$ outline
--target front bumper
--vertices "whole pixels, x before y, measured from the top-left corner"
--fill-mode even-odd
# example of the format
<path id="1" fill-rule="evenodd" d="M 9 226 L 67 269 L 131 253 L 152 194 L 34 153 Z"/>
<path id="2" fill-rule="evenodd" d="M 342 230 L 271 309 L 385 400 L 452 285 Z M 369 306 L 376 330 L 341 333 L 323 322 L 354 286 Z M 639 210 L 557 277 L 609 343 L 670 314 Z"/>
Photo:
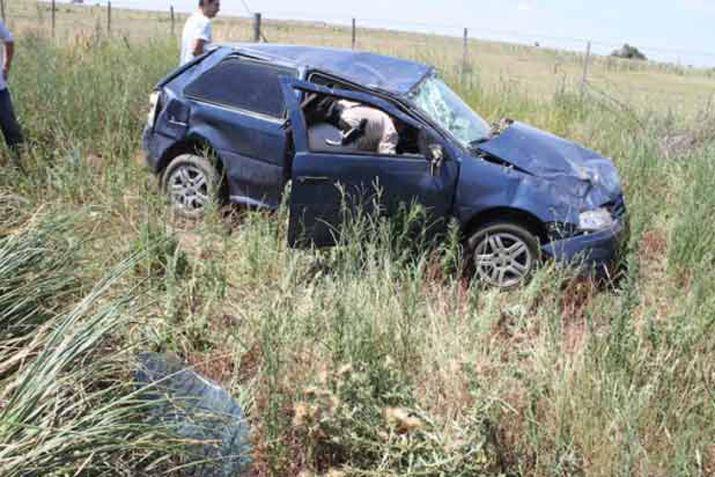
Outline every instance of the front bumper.
<path id="1" fill-rule="evenodd" d="M 551 242 L 540 247 L 543 254 L 561 264 L 576 267 L 585 272 L 594 271 L 600 272 L 610 268 L 617 263 L 628 234 L 628 227 L 626 217 L 618 218 L 612 227 L 601 231 L 576 236 Z"/>

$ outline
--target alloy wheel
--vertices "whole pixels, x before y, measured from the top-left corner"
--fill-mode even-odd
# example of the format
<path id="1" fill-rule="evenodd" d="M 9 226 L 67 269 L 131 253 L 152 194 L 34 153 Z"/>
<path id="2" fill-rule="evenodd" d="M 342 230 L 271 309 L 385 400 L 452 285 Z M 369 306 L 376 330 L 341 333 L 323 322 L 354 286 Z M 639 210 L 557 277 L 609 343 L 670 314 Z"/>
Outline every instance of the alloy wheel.
<path id="1" fill-rule="evenodd" d="M 475 249 L 473 257 L 476 274 L 480 280 L 490 285 L 502 288 L 510 288 L 524 281 L 528 276 L 532 268 L 534 260 L 531 250 L 525 241 L 516 235 L 508 232 L 496 232 L 484 236 Z"/>
<path id="2" fill-rule="evenodd" d="M 190 164 L 183 164 L 172 171 L 167 182 L 169 195 L 174 206 L 189 213 L 196 213 L 204 211 L 208 205 L 210 200 L 210 192 L 208 180 L 204 172 L 197 167 Z"/>

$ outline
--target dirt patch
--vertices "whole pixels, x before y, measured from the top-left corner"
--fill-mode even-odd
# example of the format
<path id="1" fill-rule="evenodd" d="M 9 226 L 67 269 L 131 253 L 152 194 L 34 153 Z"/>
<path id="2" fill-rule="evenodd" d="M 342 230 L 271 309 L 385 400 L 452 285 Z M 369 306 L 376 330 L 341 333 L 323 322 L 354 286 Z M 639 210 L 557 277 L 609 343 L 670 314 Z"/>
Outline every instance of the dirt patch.
<path id="1" fill-rule="evenodd" d="M 564 324 L 563 335 L 563 348 L 566 353 L 572 354 L 582 349 L 588 333 L 588 327 L 585 319 L 581 319 L 579 320 L 570 320 Z"/>
<path id="2" fill-rule="evenodd" d="M 572 280 L 570 280 L 563 292 L 561 302 L 561 313 L 562 317 L 566 323 L 581 319 L 584 315 L 584 311 L 588 308 L 592 301 L 594 296 L 598 292 L 596 284 L 592 279 L 579 277 Z"/>
<path id="3" fill-rule="evenodd" d="M 104 167 L 104 159 L 102 155 L 94 153 L 89 153 L 86 157 L 86 162 L 88 166 L 92 169 L 96 171 L 101 171 Z"/>
<path id="4" fill-rule="evenodd" d="M 710 116 L 704 113 L 701 118 L 697 121 L 697 126 L 687 130 L 676 131 L 663 137 L 660 142 L 660 150 L 663 156 L 667 159 L 674 159 L 685 156 L 703 147 L 715 137 L 715 124 Z"/>
<path id="5" fill-rule="evenodd" d="M 644 233 L 641 241 L 640 250 L 641 258 L 645 260 L 658 260 L 665 256 L 668 244 L 667 238 L 664 232 L 658 229 L 651 229 Z"/>
<path id="6" fill-rule="evenodd" d="M 715 476 L 715 443 L 706 449 L 704 462 L 703 469 L 703 475 L 710 476 Z"/>
<path id="7" fill-rule="evenodd" d="M 240 360 L 238 370 L 239 378 L 242 382 L 250 380 L 257 374 L 260 367 L 262 354 L 261 352 L 260 343 L 256 342 L 247 352 L 243 354 Z"/>

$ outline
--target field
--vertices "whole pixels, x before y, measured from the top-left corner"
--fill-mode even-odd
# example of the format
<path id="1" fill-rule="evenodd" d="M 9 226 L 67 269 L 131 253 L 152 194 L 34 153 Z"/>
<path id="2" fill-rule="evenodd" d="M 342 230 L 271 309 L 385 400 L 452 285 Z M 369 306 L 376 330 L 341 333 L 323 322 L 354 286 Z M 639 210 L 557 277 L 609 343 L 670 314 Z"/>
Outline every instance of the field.
<path id="1" fill-rule="evenodd" d="M 47 7 L 22 0 L 8 7 L 8 17 L 19 42 L 10 87 L 30 144 L 25 157 L 26 175 L 10 167 L 5 151 L 0 156 L 0 475 L 173 474 L 192 462 L 191 445 L 146 419 L 148 404 L 137 395 L 131 377 L 137 351 L 171 352 L 240 398 L 252 424 L 254 475 L 464 475 L 715 476 L 715 112 L 710 104 L 715 80 L 705 71 L 596 58 L 586 92 L 579 85 L 582 58 L 576 54 L 474 41 L 468 76 L 460 77 L 460 40 L 384 31 L 362 32 L 359 47 L 434 63 L 469 103 L 492 122 L 506 115 L 579 141 L 613 158 L 621 172 L 630 213 L 631 233 L 625 256 L 627 275 L 615 285 L 602 287 L 546 265 L 525 288 L 503 294 L 471 285 L 458 274 L 460 239 L 453 236 L 438 248 L 406 247 L 398 224 L 364 221 L 350 231 L 356 239 L 330 250 L 290 250 L 286 244 L 286 210 L 271 215 L 254 211 L 216 211 L 201 223 L 185 223 L 172 216 L 140 154 L 140 134 L 152 85 L 175 65 L 179 54 L 165 14 L 115 11 L 111 37 L 104 30 L 102 11 L 61 6 L 55 38 L 50 38 Z M 350 46 L 348 30 L 323 25 L 267 22 L 266 37 L 272 41 Z M 221 19 L 216 28 L 221 39 L 248 39 L 250 26 L 245 20 Z"/>

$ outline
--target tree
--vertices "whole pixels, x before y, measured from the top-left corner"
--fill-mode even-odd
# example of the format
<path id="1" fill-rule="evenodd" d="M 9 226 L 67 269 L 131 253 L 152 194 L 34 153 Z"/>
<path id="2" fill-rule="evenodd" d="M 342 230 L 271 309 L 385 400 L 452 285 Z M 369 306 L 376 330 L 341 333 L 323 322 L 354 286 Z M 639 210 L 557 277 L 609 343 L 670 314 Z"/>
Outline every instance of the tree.
<path id="1" fill-rule="evenodd" d="M 626 43 L 619 49 L 614 50 L 611 54 L 611 56 L 616 57 L 628 59 L 643 60 L 647 60 L 647 57 L 637 48 Z"/>

